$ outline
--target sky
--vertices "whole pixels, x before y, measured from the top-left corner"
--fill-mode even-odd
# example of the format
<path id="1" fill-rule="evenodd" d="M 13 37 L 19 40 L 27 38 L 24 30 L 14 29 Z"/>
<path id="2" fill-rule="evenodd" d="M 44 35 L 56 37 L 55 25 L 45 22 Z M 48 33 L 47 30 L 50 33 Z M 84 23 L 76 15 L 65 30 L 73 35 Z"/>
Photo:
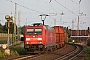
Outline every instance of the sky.
<path id="1" fill-rule="evenodd" d="M 73 29 L 77 29 L 78 23 L 78 16 L 80 16 L 80 28 L 78 29 L 87 29 L 87 27 L 90 27 L 90 8 L 89 6 L 90 0 L 0 0 L 0 22 L 3 26 L 4 25 L 6 21 L 5 16 L 7 15 L 14 16 L 15 10 L 15 3 L 17 3 L 16 6 L 16 24 L 22 26 L 26 25 L 30 25 L 37 22 L 42 22 L 41 17 L 39 15 L 46 14 L 50 16 L 47 16 L 45 20 L 45 24 L 52 26 L 57 25 L 58 25 L 71 28 L 72 30 L 72 21 L 74 21 L 73 25 Z M 18 23 L 18 13 L 20 10 L 20 23 Z M 56 20 L 56 25 L 54 21 Z M 44 16 L 42 17 L 43 19 L 44 17 Z M 63 16 L 62 14 L 63 12 Z"/>

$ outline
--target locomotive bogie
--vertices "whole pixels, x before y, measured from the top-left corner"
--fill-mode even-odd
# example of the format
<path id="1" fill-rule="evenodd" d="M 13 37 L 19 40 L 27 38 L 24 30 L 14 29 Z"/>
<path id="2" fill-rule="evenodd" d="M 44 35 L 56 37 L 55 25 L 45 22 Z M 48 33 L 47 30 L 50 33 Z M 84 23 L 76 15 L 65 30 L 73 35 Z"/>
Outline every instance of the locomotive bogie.
<path id="1" fill-rule="evenodd" d="M 42 51 L 43 53 L 45 51 L 44 46 L 45 45 L 39 44 L 41 45 L 37 44 L 39 45 L 34 44 L 32 45 L 28 44 L 24 46 L 24 47 L 28 54 L 29 53 L 37 53 Z"/>

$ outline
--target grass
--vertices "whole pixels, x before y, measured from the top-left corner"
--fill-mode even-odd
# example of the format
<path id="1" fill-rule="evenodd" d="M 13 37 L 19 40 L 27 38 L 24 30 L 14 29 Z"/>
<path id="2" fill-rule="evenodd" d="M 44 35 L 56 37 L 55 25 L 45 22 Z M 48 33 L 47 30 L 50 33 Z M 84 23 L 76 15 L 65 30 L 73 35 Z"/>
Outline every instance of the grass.
<path id="1" fill-rule="evenodd" d="M 10 51 L 10 55 L 6 54 L 2 48 L 0 48 L 0 59 L 7 58 L 8 57 L 12 57 L 22 55 L 26 54 L 24 49 L 23 42 L 22 44 L 15 46 L 11 46 L 9 47 Z"/>
<path id="2" fill-rule="evenodd" d="M 3 49 L 0 48 L 0 58 L 2 58 L 6 57 L 6 56 Z"/>
<path id="3" fill-rule="evenodd" d="M 84 50 L 86 54 L 85 60 L 90 60 L 90 46 L 84 49 Z"/>
<path id="4" fill-rule="evenodd" d="M 24 49 L 24 45 L 22 43 L 21 45 L 13 46 L 15 47 L 11 46 L 10 49 L 14 51 L 14 50 L 18 52 L 19 55 L 23 55 L 26 54 Z"/>

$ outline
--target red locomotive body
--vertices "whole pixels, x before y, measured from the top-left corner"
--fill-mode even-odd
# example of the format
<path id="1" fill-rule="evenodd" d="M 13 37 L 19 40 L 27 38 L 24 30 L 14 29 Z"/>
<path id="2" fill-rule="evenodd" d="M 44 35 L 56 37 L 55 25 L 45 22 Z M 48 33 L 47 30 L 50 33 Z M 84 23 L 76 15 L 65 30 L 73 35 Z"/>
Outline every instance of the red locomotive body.
<path id="1" fill-rule="evenodd" d="M 43 51 L 44 52 L 46 48 L 48 48 L 52 46 L 55 46 L 55 33 L 54 29 L 46 25 L 47 26 L 45 26 L 38 24 L 33 24 L 33 26 L 26 26 L 25 30 L 24 31 L 24 47 L 27 52 L 32 53 L 37 53 Z"/>

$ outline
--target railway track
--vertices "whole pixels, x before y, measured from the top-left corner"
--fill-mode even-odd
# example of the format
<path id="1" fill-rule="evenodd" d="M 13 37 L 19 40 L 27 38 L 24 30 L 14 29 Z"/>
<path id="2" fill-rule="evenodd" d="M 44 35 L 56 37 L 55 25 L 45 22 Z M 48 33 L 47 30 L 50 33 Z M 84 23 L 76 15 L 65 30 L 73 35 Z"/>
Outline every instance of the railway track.
<path id="1" fill-rule="evenodd" d="M 76 56 L 82 52 L 83 48 L 81 45 L 73 44 L 66 44 L 66 46 L 62 48 L 55 51 L 50 52 L 49 54 L 44 54 L 46 53 L 39 55 L 27 55 L 14 58 L 10 59 L 7 60 L 73 60 Z"/>
<path id="2" fill-rule="evenodd" d="M 75 60 L 73 59 L 83 51 L 83 47 L 80 45 L 75 44 L 72 46 L 75 46 L 75 50 L 74 50 L 67 54 L 60 57 L 54 60 Z"/>

